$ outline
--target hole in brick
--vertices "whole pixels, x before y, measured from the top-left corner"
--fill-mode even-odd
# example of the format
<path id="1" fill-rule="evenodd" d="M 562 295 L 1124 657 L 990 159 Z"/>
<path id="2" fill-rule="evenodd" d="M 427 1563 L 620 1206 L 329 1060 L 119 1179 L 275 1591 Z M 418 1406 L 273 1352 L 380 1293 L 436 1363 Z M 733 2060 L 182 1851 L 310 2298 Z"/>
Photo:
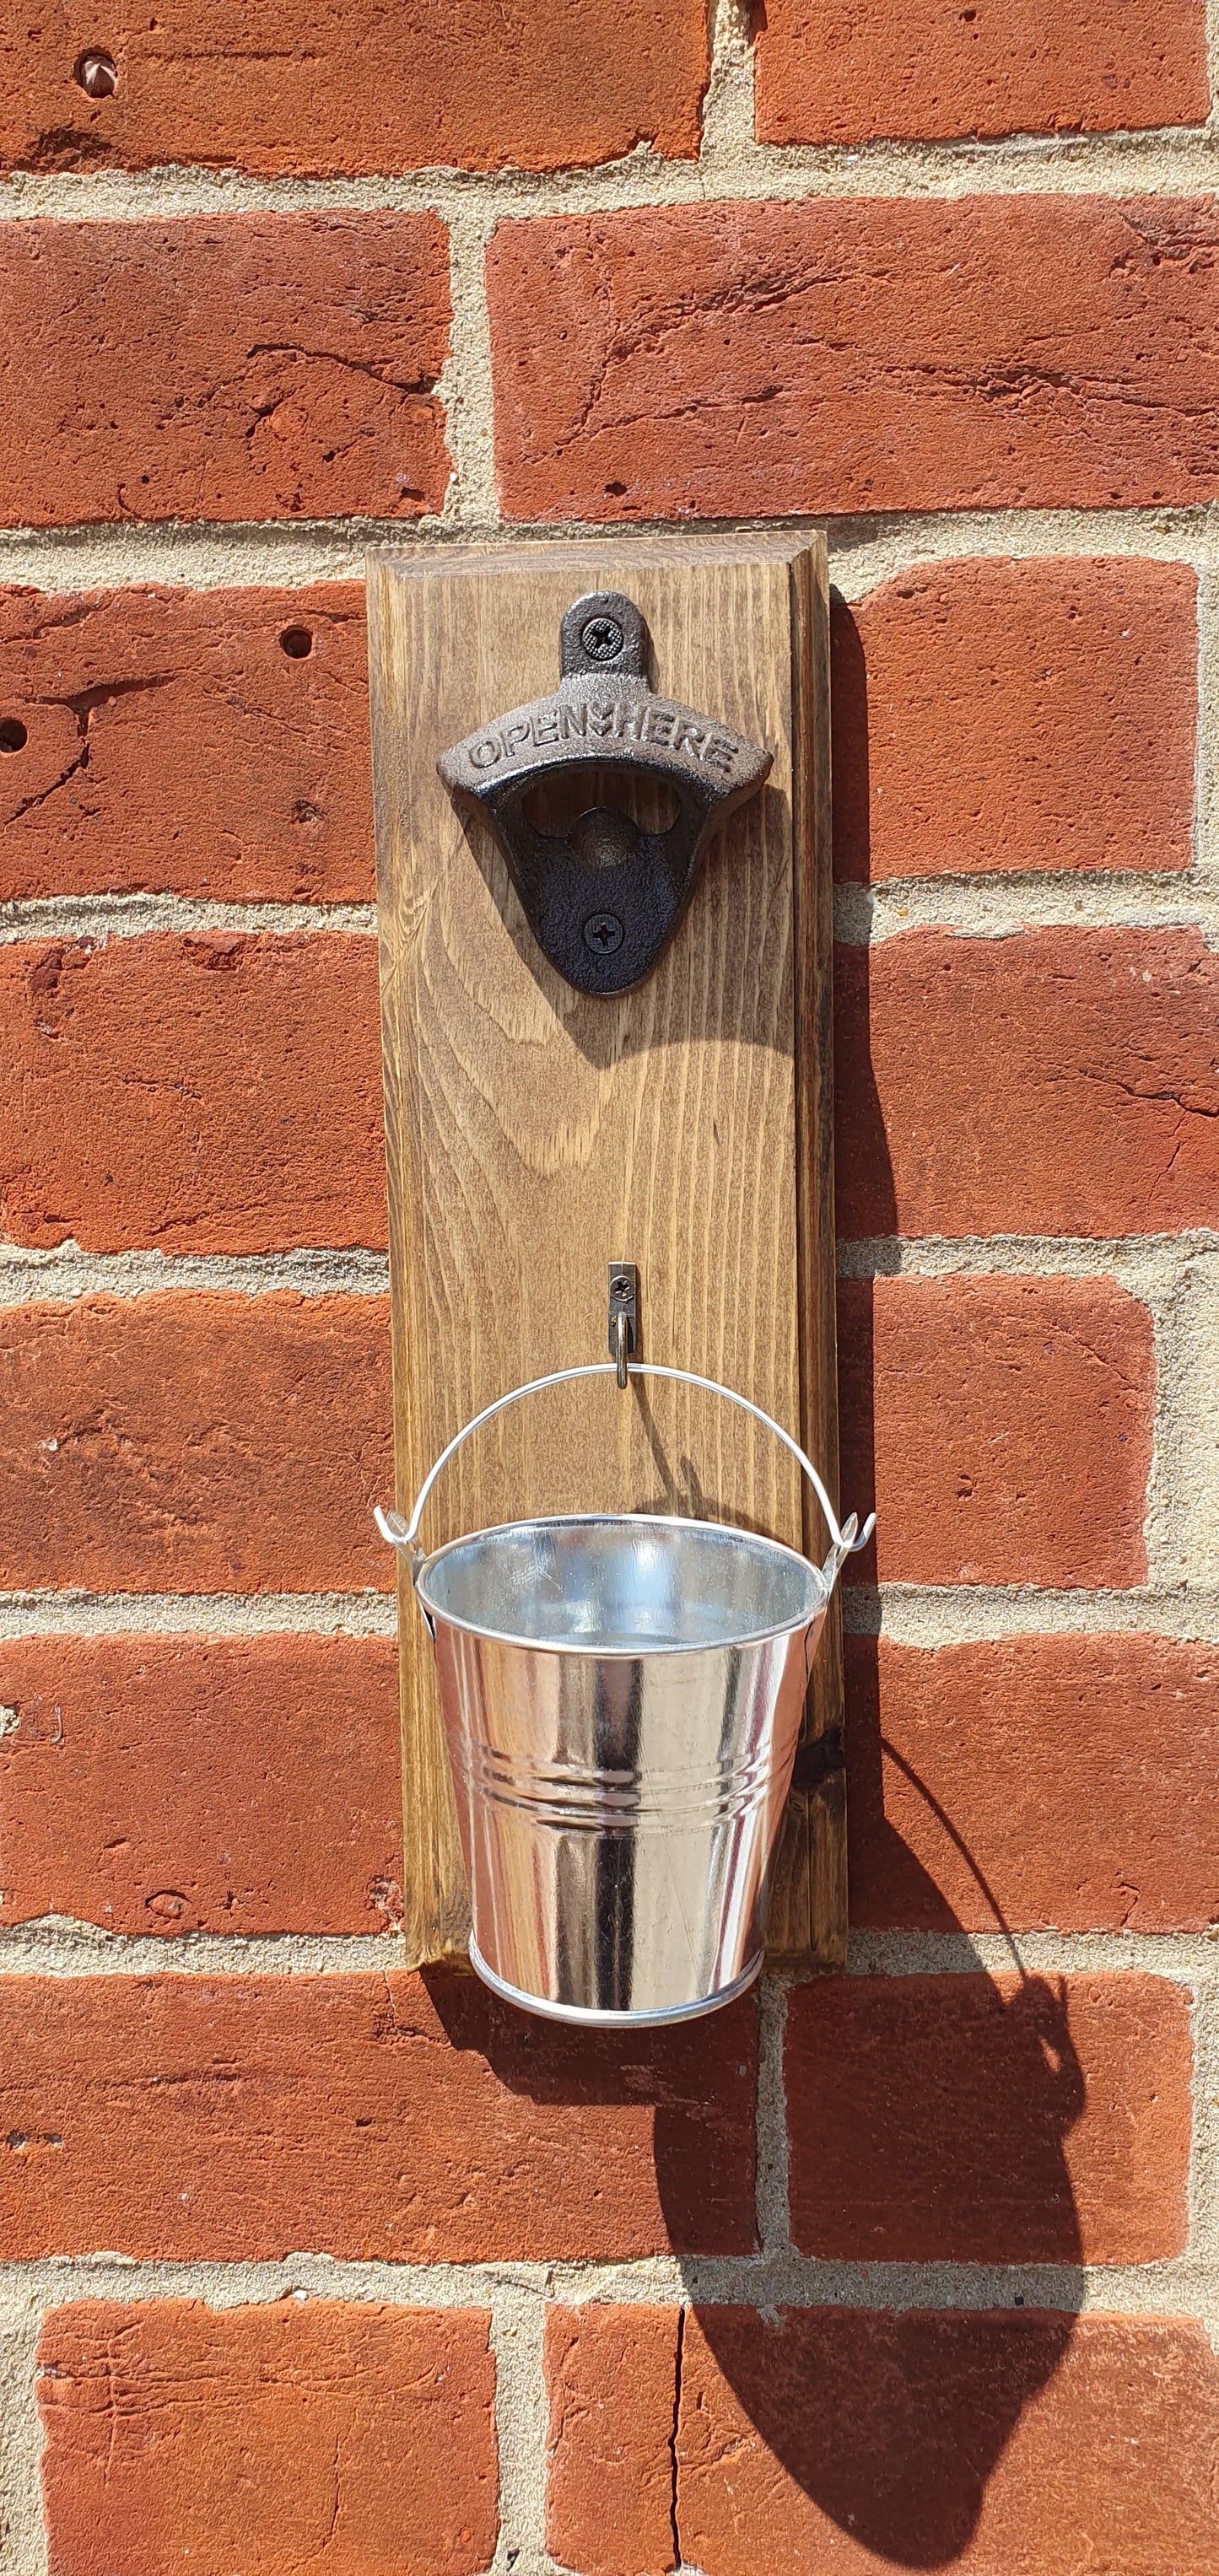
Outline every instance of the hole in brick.
<path id="1" fill-rule="evenodd" d="M 281 648 L 290 658 L 299 659 L 307 657 L 312 651 L 313 638 L 310 630 L 302 626 L 292 625 L 281 631 L 279 638 Z"/>
<path id="2" fill-rule="evenodd" d="M 19 719 L 9 718 L 0 719 L 0 751 L 7 753 L 18 752 L 25 747 L 28 737 L 26 726 Z"/>
<path id="3" fill-rule="evenodd" d="M 80 56 L 75 66 L 74 77 L 88 96 L 95 99 L 109 98 L 115 94 L 118 84 L 117 66 L 109 54 L 90 49 Z"/>

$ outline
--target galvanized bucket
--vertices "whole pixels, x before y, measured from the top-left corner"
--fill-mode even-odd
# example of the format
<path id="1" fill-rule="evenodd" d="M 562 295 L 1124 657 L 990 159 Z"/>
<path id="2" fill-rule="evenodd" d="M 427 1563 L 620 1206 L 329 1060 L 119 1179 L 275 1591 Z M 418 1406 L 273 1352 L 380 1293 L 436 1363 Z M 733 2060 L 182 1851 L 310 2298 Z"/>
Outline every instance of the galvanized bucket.
<path id="1" fill-rule="evenodd" d="M 460 1444 L 506 1408 L 553 1385 L 615 1372 L 612 1361 L 562 1371 L 514 1390 L 474 1418 L 447 1447 L 424 1482 L 409 1522 L 377 1510 L 381 1534 L 411 1555 L 415 1590 L 432 1635 L 472 1906 L 471 1964 L 495 1992 L 529 2011 L 567 2022 L 615 2028 L 685 2020 L 723 2006 L 752 1982 L 760 1969 L 765 1880 L 791 1778 L 811 1660 L 842 1561 L 871 1535 L 851 1518 L 841 1530 L 817 1470 L 789 1435 L 748 1399 L 686 1371 L 632 1362 L 629 1375 L 677 1380 L 727 1399 L 774 1432 L 814 1485 L 833 1543 L 822 1568 L 777 1541 L 721 1524 L 647 1515 L 588 1514 L 518 1522 L 457 1538 L 428 1557 L 416 1536 L 433 1484 Z"/>

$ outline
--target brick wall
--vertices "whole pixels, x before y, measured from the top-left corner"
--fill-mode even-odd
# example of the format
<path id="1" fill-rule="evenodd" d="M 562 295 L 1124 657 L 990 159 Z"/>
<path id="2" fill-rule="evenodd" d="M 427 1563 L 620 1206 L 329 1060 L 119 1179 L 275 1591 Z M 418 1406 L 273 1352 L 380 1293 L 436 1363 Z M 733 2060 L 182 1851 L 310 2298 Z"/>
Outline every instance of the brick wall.
<path id="1" fill-rule="evenodd" d="M 123 39 L 112 96 L 80 85 L 112 22 L 71 9 L 11 20 L 0 123 L 0 1043 L 0 2345 L 0 2576 L 477 2576 L 662 2576 L 810 2576 L 951 2564 L 972 2576 L 1214 2576 L 1219 2220 L 1216 1814 L 1219 824 L 1215 765 L 1218 236 L 1203 0 L 1084 0 L 1068 21 L 1012 3 L 720 1 L 709 38 L 702 0 L 403 0 L 393 8 L 172 0 Z M 385 1249 L 360 561 L 369 538 L 799 517 L 828 521 L 834 570 L 843 1487 L 881 1526 L 847 1593 L 853 1920 L 849 1975 L 761 1995 L 677 2036 L 594 2047 L 500 2011 L 469 1981 L 401 1971 L 393 1607 L 368 1508 L 390 1485 Z"/>

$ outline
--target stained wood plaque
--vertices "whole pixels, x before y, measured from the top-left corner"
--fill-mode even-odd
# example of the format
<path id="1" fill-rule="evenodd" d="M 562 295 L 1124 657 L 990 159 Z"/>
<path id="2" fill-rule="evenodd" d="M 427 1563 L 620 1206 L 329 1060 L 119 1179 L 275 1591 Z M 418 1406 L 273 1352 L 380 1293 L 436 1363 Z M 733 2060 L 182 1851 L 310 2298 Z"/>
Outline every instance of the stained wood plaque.
<path id="1" fill-rule="evenodd" d="M 519 1382 L 606 1354 L 606 1269 L 624 1259 L 639 1266 L 639 1357 L 682 1366 L 738 1389 L 796 1430 L 837 1496 L 831 1111 L 828 622 L 825 546 L 757 536 L 727 541 L 644 539 L 370 556 L 367 571 L 388 1171 L 397 1501 L 406 1511 L 438 1451 L 475 1412 Z M 436 757 L 487 719 L 555 688 L 560 620 L 575 598 L 593 589 L 625 592 L 648 621 L 658 688 L 774 752 L 768 785 L 716 834 L 676 937 L 647 982 L 612 1000 L 578 995 L 537 948 L 488 824 L 456 809 L 437 774 Z M 680 1386 L 601 1379 L 534 1398 L 473 1439 L 444 1473 L 422 1534 L 429 1547 L 466 1529 L 527 1515 L 587 1508 L 658 1509 L 741 1522 L 822 1556 L 827 1542 L 815 1501 L 780 1445 L 736 1410 Z M 816 1658 L 805 1731 L 768 1904 L 768 1953 L 776 1965 L 834 1965 L 845 1956 L 846 1884 L 840 1634 L 836 1598 Z M 428 1638 L 404 1573 L 400 1595 L 406 1938 L 412 1964 L 464 1953 L 467 1897 Z"/>

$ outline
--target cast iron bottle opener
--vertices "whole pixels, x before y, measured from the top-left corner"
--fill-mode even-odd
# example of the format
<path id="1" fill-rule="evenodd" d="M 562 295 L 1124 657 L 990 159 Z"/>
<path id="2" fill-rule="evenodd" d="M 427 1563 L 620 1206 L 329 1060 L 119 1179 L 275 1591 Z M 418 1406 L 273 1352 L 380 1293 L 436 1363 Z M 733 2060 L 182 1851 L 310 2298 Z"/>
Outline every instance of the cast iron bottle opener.
<path id="1" fill-rule="evenodd" d="M 550 962 L 575 989 L 593 996 L 612 996 L 631 988 L 652 971 L 678 926 L 692 893 L 698 860 L 713 830 L 764 783 L 773 757 L 710 717 L 651 692 L 646 675 L 647 629 L 639 609 L 621 593 L 586 594 L 569 608 L 561 621 L 559 690 L 492 720 L 438 759 L 439 774 L 453 795 L 475 799 L 492 823 L 533 934 Z M 592 771 L 659 781 L 676 796 L 678 812 L 669 829 L 648 830 L 620 808 L 599 803 L 579 814 L 564 833 L 539 829 L 526 818 L 525 801 L 538 782 Z"/>

